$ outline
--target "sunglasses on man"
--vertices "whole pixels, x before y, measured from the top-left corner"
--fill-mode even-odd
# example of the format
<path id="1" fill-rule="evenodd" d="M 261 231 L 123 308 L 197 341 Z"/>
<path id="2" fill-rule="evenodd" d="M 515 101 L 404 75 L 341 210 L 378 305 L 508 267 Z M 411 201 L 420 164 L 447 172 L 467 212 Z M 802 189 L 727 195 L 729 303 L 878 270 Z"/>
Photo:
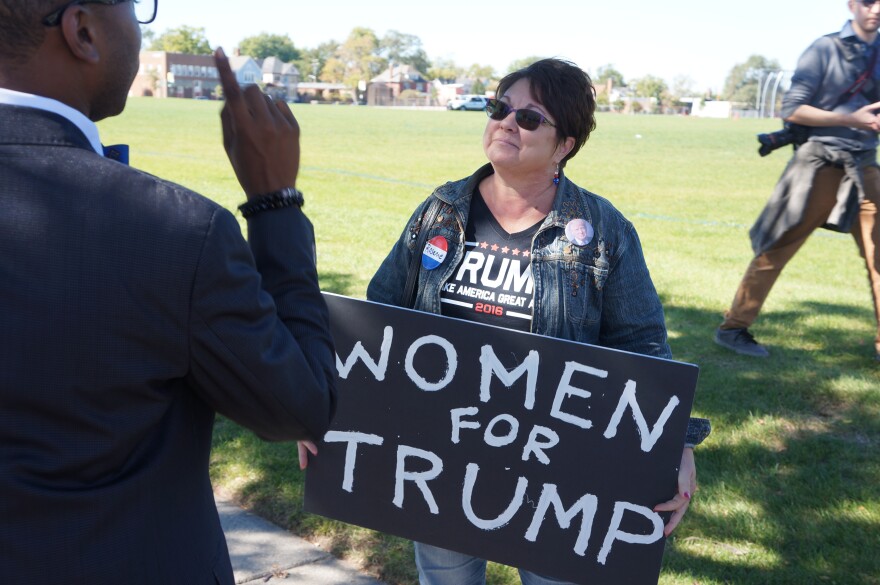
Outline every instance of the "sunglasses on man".
<path id="1" fill-rule="evenodd" d="M 505 119 L 511 112 L 515 112 L 515 121 L 520 128 L 530 131 L 538 129 L 541 124 L 546 124 L 551 127 L 557 127 L 547 119 L 547 118 L 537 111 L 525 108 L 521 109 L 515 109 L 511 107 L 506 103 L 496 99 L 488 99 L 485 110 L 489 118 L 498 121 Z"/>

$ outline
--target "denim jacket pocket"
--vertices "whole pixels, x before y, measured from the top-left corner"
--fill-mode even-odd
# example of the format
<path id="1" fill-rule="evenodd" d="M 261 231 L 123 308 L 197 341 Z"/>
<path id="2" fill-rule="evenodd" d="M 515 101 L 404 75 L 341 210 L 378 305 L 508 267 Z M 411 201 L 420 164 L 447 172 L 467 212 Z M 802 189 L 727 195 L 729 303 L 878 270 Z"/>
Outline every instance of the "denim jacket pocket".
<path id="1" fill-rule="evenodd" d="M 581 262 L 562 262 L 561 271 L 563 295 L 563 302 L 568 319 L 578 324 L 595 323 L 601 318 L 602 304 L 602 289 L 608 276 L 608 268 L 600 265 L 585 264 Z"/>

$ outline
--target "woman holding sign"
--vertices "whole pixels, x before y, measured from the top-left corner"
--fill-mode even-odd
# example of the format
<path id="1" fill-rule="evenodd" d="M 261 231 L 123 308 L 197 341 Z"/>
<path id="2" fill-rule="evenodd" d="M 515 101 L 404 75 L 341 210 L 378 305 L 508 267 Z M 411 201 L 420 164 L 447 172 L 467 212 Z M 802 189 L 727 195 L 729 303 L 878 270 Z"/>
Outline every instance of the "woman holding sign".
<path id="1" fill-rule="evenodd" d="M 574 184 L 562 173 L 566 163 L 583 147 L 595 125 L 595 98 L 589 75 L 571 63 L 547 58 L 506 76 L 499 84 L 496 99 L 490 99 L 486 108 L 489 119 L 483 135 L 483 147 L 489 162 L 470 177 L 440 186 L 413 214 L 402 235 L 370 283 L 367 294 L 369 300 L 560 338 L 671 359 L 661 304 L 650 277 L 634 227 L 608 201 Z M 415 543 L 416 559 L 422 585 L 465 585 L 484 583 L 486 560 L 424 544 Z M 669 534 L 679 523 L 697 486 L 692 447 L 708 435 L 708 421 L 693 420 L 681 462 L 677 494 L 654 510 L 672 512 L 664 533 Z M 540 585 L 561 582 L 520 569 L 523 584 Z"/>

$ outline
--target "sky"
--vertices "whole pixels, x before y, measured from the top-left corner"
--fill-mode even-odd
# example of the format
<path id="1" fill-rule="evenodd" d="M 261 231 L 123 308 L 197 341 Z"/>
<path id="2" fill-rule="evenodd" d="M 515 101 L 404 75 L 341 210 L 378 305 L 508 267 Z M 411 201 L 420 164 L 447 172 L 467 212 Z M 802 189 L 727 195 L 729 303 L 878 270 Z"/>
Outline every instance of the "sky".
<path id="1" fill-rule="evenodd" d="M 846 0 L 746 0 L 719 2 L 688 0 L 605 0 L 495 1 L 479 0 L 406 0 L 258 0 L 247 2 L 228 0 L 165 0 L 159 2 L 157 19 L 149 28 L 158 34 L 181 25 L 203 27 L 212 46 L 223 46 L 229 53 L 244 38 L 264 32 L 289 35 L 297 48 L 313 48 L 329 40 L 343 42 L 355 26 L 370 28 L 380 37 L 391 31 L 418 36 L 429 59 L 448 59 L 465 68 L 473 64 L 489 65 L 502 75 L 513 61 L 533 56 L 566 58 L 594 75 L 600 66 L 613 65 L 627 81 L 646 75 L 660 76 L 670 85 L 680 76 L 690 77 L 694 91 L 721 90 L 730 69 L 755 53 L 778 61 L 783 70 L 793 70 L 801 53 L 816 37 L 839 30 L 850 15 Z"/>

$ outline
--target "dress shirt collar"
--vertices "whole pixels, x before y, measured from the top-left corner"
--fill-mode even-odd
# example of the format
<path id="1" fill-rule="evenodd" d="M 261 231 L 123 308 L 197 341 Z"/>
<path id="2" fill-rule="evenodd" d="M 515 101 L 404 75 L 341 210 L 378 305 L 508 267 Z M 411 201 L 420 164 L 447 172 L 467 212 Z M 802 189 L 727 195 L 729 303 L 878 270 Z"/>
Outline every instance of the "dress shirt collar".
<path id="1" fill-rule="evenodd" d="M 848 19 L 839 33 L 839 37 L 842 39 L 852 37 L 864 45 L 874 47 L 880 46 L 880 35 L 876 38 L 874 42 L 870 45 L 857 36 L 855 31 L 852 25 L 852 21 Z"/>
<path id="2" fill-rule="evenodd" d="M 97 126 L 82 113 L 56 100 L 44 97 L 16 91 L 0 87 L 0 104 L 34 108 L 54 113 L 63 117 L 75 125 L 83 133 L 97 153 L 103 156 L 103 148 L 101 144 Z"/>

